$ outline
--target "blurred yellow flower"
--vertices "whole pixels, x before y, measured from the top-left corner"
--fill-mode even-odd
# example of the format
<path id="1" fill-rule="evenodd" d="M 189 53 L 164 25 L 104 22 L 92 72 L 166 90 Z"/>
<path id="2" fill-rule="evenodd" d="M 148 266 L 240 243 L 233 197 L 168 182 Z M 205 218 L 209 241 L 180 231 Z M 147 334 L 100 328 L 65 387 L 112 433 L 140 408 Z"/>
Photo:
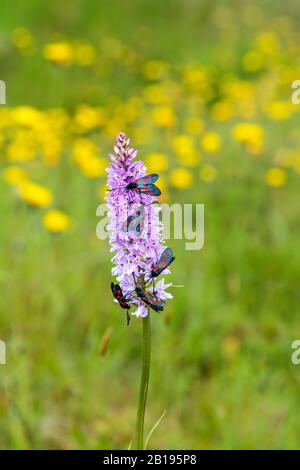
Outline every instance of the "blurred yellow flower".
<path id="1" fill-rule="evenodd" d="M 11 137 L 11 141 L 7 147 L 7 156 L 10 161 L 27 161 L 36 158 L 37 154 L 37 146 L 38 144 L 37 139 L 37 135 L 34 131 L 20 128 L 16 128 L 16 130 L 12 133 Z"/>
<path id="2" fill-rule="evenodd" d="M 104 159 L 100 157 L 88 157 L 90 158 L 82 159 L 79 163 L 79 167 L 83 175 L 88 178 L 97 178 L 101 176 L 105 175 L 105 173 L 106 163 Z"/>
<path id="3" fill-rule="evenodd" d="M 184 168 L 176 168 L 171 171 L 170 177 L 170 181 L 171 185 L 178 189 L 184 190 L 192 186 L 193 182 L 193 174 L 188 170 Z"/>
<path id="4" fill-rule="evenodd" d="M 286 120 L 290 118 L 293 108 L 293 104 L 289 101 L 281 101 L 277 100 L 267 104 L 265 107 L 265 111 L 269 118 L 276 121 Z"/>
<path id="5" fill-rule="evenodd" d="M 224 100 L 216 103 L 212 106 L 211 111 L 212 118 L 217 121 L 227 121 L 232 118 L 233 114 L 233 107 L 230 101 L 226 100 Z"/>
<path id="6" fill-rule="evenodd" d="M 274 167 L 269 169 L 266 173 L 266 182 L 269 186 L 276 187 L 280 187 L 285 185 L 287 180 L 287 175 L 285 171 L 281 168 L 278 167 Z"/>
<path id="7" fill-rule="evenodd" d="M 145 158 L 145 163 L 147 167 L 148 172 L 152 173 L 153 172 L 159 172 L 167 170 L 169 165 L 168 158 L 165 154 L 161 153 L 150 153 L 152 154 L 148 154 Z"/>
<path id="8" fill-rule="evenodd" d="M 183 73 L 183 78 L 185 82 L 186 83 L 193 86 L 206 83 L 207 77 L 204 69 L 202 66 L 195 64 L 189 64 L 185 66 Z"/>
<path id="9" fill-rule="evenodd" d="M 23 27 L 18 27 L 20 28 L 15 29 L 12 34 L 12 41 L 15 47 L 16 47 L 26 54 L 26 53 L 31 52 L 34 50 L 35 42 L 35 40 L 32 34 L 28 29 Z"/>
<path id="10" fill-rule="evenodd" d="M 3 177 L 4 181 L 8 183 L 8 184 L 17 185 L 23 182 L 27 178 L 27 174 L 26 171 L 21 168 L 17 166 L 9 166 L 3 170 Z"/>
<path id="11" fill-rule="evenodd" d="M 156 126 L 164 128 L 169 128 L 174 126 L 176 122 L 176 118 L 174 112 L 170 107 L 165 106 L 161 106 L 153 109 L 151 114 L 153 122 Z"/>
<path id="12" fill-rule="evenodd" d="M 74 117 L 75 124 L 78 126 L 79 130 L 85 132 L 95 128 L 101 125 L 105 122 L 105 114 L 103 108 L 96 108 L 86 105 L 82 105 L 78 107 L 78 108 Z"/>
<path id="13" fill-rule="evenodd" d="M 55 63 L 65 65 L 69 65 L 73 60 L 73 49 L 70 43 L 66 41 L 57 42 L 49 43 L 44 46 L 43 53 L 46 59 Z"/>
<path id="14" fill-rule="evenodd" d="M 86 159 L 92 158 L 96 158 L 98 154 L 98 151 L 96 145 L 92 141 L 87 138 L 79 138 L 74 141 L 72 155 L 74 160 L 78 163 L 79 163 Z"/>
<path id="15" fill-rule="evenodd" d="M 200 161 L 200 157 L 199 153 L 195 150 L 194 145 L 194 141 L 192 137 L 188 135 L 181 134 L 174 137 L 172 141 L 172 146 L 177 156 L 178 161 L 183 165 L 188 166 L 194 166 L 198 165 Z"/>
<path id="16" fill-rule="evenodd" d="M 48 138 L 50 139 L 45 139 L 43 143 L 42 141 L 43 155 L 43 160 L 46 166 L 52 167 L 56 165 L 59 161 L 60 159 L 60 155 L 63 149 L 63 145 L 61 141 L 54 135 Z"/>
<path id="17" fill-rule="evenodd" d="M 194 147 L 194 141 L 192 137 L 188 135 L 182 134 L 178 134 L 180 135 L 175 135 L 172 141 L 172 146 L 176 154 L 184 155 Z"/>
<path id="18" fill-rule="evenodd" d="M 270 55 L 276 55 L 278 52 L 280 44 L 277 35 L 273 32 L 264 32 L 260 34 L 259 34 L 256 39 L 256 46 L 263 54 Z"/>
<path id="19" fill-rule="evenodd" d="M 221 146 L 221 140 L 218 134 L 214 132 L 208 132 L 203 135 L 203 136 L 201 140 L 201 145 L 205 152 L 210 153 L 215 153 L 219 151 Z"/>
<path id="20" fill-rule="evenodd" d="M 20 186 L 20 197 L 28 204 L 37 207 L 48 207 L 52 203 L 53 197 L 51 191 L 46 188 L 37 184 L 33 183 L 29 181 L 24 181 Z"/>
<path id="21" fill-rule="evenodd" d="M 260 125 L 252 123 L 239 123 L 234 126 L 232 132 L 233 138 L 237 141 L 243 143 L 246 147 L 247 151 L 252 154 L 258 154 L 262 152 L 264 141 L 264 134 L 263 129 Z"/>
<path id="22" fill-rule="evenodd" d="M 35 108 L 34 108 L 30 106 L 21 106 L 14 108 L 11 112 L 11 116 L 13 120 L 16 125 L 24 126 L 33 127 L 40 121 L 42 117 L 42 113 Z"/>
<path id="23" fill-rule="evenodd" d="M 203 121 L 196 117 L 192 116 L 185 120 L 185 128 L 187 132 L 194 135 L 198 135 L 203 131 L 204 125 Z"/>
<path id="24" fill-rule="evenodd" d="M 216 169 L 213 165 L 207 164 L 205 164 L 200 170 L 200 178 L 204 181 L 208 183 L 212 182 L 216 179 L 217 173 Z"/>
<path id="25" fill-rule="evenodd" d="M 50 232 L 55 233 L 60 233 L 65 231 L 69 229 L 71 225 L 71 219 L 64 213 L 62 211 L 53 209 L 46 212 L 43 217 L 43 224 L 46 229 Z"/>
<path id="26" fill-rule="evenodd" d="M 264 64 L 264 60 L 263 55 L 259 52 L 258 52 L 254 50 L 250 51 L 245 54 L 242 61 L 244 69 L 247 71 L 252 72 L 256 72 L 260 70 L 261 70 Z"/>

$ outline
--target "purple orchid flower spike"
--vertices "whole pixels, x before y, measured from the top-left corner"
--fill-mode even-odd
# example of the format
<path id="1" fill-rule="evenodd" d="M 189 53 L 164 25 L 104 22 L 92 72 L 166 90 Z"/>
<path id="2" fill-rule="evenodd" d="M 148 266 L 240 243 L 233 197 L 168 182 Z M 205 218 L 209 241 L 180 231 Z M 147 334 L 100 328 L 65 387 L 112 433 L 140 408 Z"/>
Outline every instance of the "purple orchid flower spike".
<path id="1" fill-rule="evenodd" d="M 172 284 L 165 284 L 163 278 L 154 285 L 154 277 L 168 273 L 169 269 L 161 269 L 163 262 L 169 268 L 170 260 L 175 258 L 167 256 L 171 250 L 165 250 L 162 238 L 162 227 L 159 217 L 160 208 L 153 204 L 156 200 L 155 196 L 160 194 L 160 190 L 154 184 L 158 178 L 158 174 L 146 175 L 146 168 L 142 161 L 134 161 L 138 151 L 130 147 L 130 141 L 123 132 L 117 136 L 114 154 L 110 155 L 111 165 L 107 170 L 108 178 L 109 194 L 106 199 L 107 200 L 111 251 L 115 254 L 112 259 L 114 266 L 111 273 L 117 278 L 118 283 L 111 286 L 115 300 L 122 308 L 127 310 L 127 319 L 129 324 L 129 308 L 131 313 L 138 317 L 142 317 L 143 332 L 142 349 L 142 369 L 140 391 L 136 423 L 135 444 L 137 450 L 145 449 L 144 434 L 144 420 L 148 388 L 150 365 L 151 333 L 149 308 L 158 312 L 163 310 L 163 303 L 164 299 L 173 297 L 165 290 Z M 152 294 L 149 285 L 144 291 L 145 281 L 151 275 L 153 286 Z M 132 311 L 131 306 L 136 306 L 136 310 Z M 162 257 L 163 251 L 167 254 Z"/>
<path id="2" fill-rule="evenodd" d="M 110 155 L 111 165 L 107 170 L 108 174 L 108 179 L 107 183 L 110 190 L 107 200 L 110 237 L 111 250 L 114 254 L 112 261 L 114 265 L 112 273 L 116 278 L 124 293 L 136 291 L 135 279 L 142 279 L 145 272 L 149 272 L 161 255 L 165 248 L 162 238 L 162 227 L 159 217 L 160 207 L 152 203 L 156 200 L 152 195 L 126 189 L 129 183 L 146 176 L 146 168 L 143 162 L 135 159 L 138 151 L 130 147 L 130 139 L 127 139 L 125 134 L 121 132 L 117 137 L 114 153 Z M 143 214 L 143 231 L 137 236 L 136 231 L 127 231 L 123 229 L 128 217 L 140 208 L 141 203 L 144 207 Z M 130 303 L 136 305 L 137 309 L 131 313 L 138 317 L 145 317 L 149 314 L 145 302 L 133 295 L 130 299 Z M 162 301 L 173 296 L 165 291 L 172 284 L 166 284 L 161 279 L 156 288 L 158 296 Z"/>

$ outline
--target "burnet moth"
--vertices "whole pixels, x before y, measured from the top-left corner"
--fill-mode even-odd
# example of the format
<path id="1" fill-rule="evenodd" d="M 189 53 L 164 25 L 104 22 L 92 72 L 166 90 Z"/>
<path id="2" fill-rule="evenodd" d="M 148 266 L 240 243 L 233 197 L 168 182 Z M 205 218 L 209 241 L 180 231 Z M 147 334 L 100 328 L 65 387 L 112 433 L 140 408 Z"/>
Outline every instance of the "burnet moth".
<path id="1" fill-rule="evenodd" d="M 132 231 L 134 232 L 136 236 L 138 236 L 142 233 L 144 225 L 144 219 L 145 215 L 144 211 L 144 207 L 150 205 L 154 204 L 158 204 L 157 200 L 156 202 L 141 205 L 133 214 L 129 216 L 120 229 L 124 232 L 128 232 L 127 233 Z"/>
<path id="2" fill-rule="evenodd" d="M 124 232 L 128 232 L 133 231 L 137 237 L 138 236 L 140 235 L 143 229 L 144 223 L 144 206 L 142 205 L 131 215 L 127 218 L 126 222 L 122 225 L 121 230 Z"/>
<path id="3" fill-rule="evenodd" d="M 150 174 L 135 180 L 134 180 L 125 186 L 110 189 L 109 191 L 113 191 L 117 189 L 121 189 L 123 188 L 128 191 L 131 190 L 137 193 L 150 195 L 151 196 L 160 196 L 161 192 L 159 188 L 154 184 L 160 176 L 157 174 Z"/>
<path id="4" fill-rule="evenodd" d="M 135 284 L 135 290 L 137 297 L 141 300 L 152 309 L 157 312 L 163 311 L 164 307 L 164 301 L 159 298 L 154 294 L 156 293 L 150 293 L 140 286 L 137 285 L 136 279 L 134 273 L 133 273 Z"/>
<path id="5" fill-rule="evenodd" d="M 146 291 L 140 287 L 137 286 L 135 290 L 138 297 L 147 305 L 155 311 L 158 312 L 163 311 L 164 307 L 164 301 L 158 298 L 156 295 Z"/>
<path id="6" fill-rule="evenodd" d="M 121 308 L 122 308 L 127 310 L 127 325 L 129 325 L 130 321 L 130 317 L 128 311 L 131 308 L 129 304 L 128 305 L 128 301 L 126 298 L 123 294 L 121 287 L 117 284 L 114 284 L 112 281 L 111 283 L 111 288 L 113 295 L 118 302 Z"/>
<path id="7" fill-rule="evenodd" d="M 163 252 L 160 258 L 156 264 L 152 267 L 151 274 L 151 278 L 154 278 L 159 276 L 165 269 L 169 267 L 171 263 L 175 260 L 175 257 L 173 256 L 173 252 L 171 248 L 166 248 Z"/>

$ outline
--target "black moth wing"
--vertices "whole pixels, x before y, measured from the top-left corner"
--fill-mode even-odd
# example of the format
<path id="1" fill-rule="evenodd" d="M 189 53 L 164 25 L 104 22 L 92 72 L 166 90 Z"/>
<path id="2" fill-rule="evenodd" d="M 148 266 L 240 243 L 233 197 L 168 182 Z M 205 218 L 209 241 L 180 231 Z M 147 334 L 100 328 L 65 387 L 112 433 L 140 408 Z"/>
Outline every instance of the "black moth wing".
<path id="1" fill-rule="evenodd" d="M 137 289 L 137 294 L 139 298 L 149 306 L 149 307 L 158 312 L 163 311 L 164 307 L 164 301 L 160 299 L 154 294 L 145 291 L 141 289 Z"/>
<path id="2" fill-rule="evenodd" d="M 127 303 L 127 299 L 126 298 L 123 294 L 121 287 L 117 284 L 114 284 L 112 281 L 111 285 L 111 289 L 114 297 L 115 297 L 119 304 L 121 308 L 128 309 L 126 310 L 130 309 L 130 305 Z"/>
<path id="3" fill-rule="evenodd" d="M 174 255 L 173 257 L 173 252 L 171 248 L 166 248 L 163 252 L 159 260 L 154 266 L 151 272 L 151 276 L 154 278 L 161 274 L 161 272 L 165 270 L 175 259 Z"/>

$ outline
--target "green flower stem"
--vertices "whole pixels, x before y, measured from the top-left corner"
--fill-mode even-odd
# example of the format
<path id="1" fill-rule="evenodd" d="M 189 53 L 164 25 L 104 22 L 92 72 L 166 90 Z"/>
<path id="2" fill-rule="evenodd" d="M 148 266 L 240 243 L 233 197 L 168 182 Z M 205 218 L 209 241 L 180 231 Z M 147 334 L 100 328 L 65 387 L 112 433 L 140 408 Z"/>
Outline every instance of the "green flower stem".
<path id="1" fill-rule="evenodd" d="M 150 360 L 151 340 L 150 317 L 150 313 L 149 311 L 147 317 L 143 318 L 143 331 L 142 354 L 142 371 L 140 388 L 139 401 L 136 424 L 136 450 L 143 450 L 144 446 L 144 422 L 145 412 L 147 397 L 149 378 L 150 368 Z"/>

